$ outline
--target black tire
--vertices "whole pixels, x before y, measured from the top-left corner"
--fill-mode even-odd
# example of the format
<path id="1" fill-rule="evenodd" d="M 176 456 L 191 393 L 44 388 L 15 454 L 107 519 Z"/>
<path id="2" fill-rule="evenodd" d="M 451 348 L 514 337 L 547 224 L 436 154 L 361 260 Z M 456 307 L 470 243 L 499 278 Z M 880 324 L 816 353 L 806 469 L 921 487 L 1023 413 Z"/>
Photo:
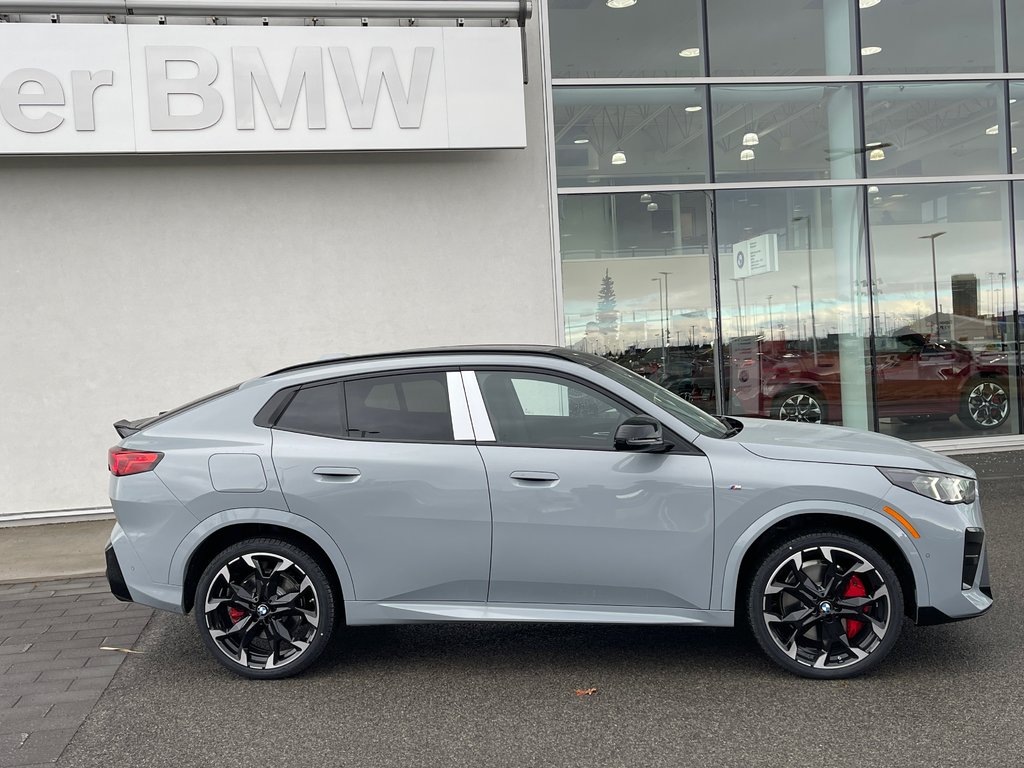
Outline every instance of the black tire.
<path id="1" fill-rule="evenodd" d="M 763 558 L 752 580 L 746 602 L 747 616 L 754 635 L 767 656 L 786 670 L 800 676 L 815 679 L 842 679 L 864 674 L 875 668 L 892 649 L 902 629 L 904 605 L 901 586 L 893 568 L 873 547 L 854 537 L 836 532 L 823 531 L 805 534 L 777 546 Z"/>
<path id="2" fill-rule="evenodd" d="M 199 633 L 215 659 L 233 672 L 251 679 L 280 679 L 298 674 L 314 663 L 329 643 L 335 623 L 338 596 L 317 558 L 290 542 L 272 538 L 252 538 L 238 542 L 216 555 L 205 568 L 196 588 L 194 614 Z"/>
<path id="3" fill-rule="evenodd" d="M 902 416 L 896 417 L 904 424 L 910 426 L 942 421 L 948 421 L 952 415 L 937 414 L 933 415 L 929 414 L 924 415 L 916 415 Z"/>
<path id="4" fill-rule="evenodd" d="M 808 423 L 826 423 L 828 416 L 827 407 L 821 395 L 817 390 L 804 388 L 790 391 L 777 397 L 774 402 L 772 410 L 772 417 L 778 420 Z"/>
<path id="5" fill-rule="evenodd" d="M 975 430 L 987 430 L 996 429 L 1006 422 L 1010 409 L 1010 398 L 1006 382 L 997 378 L 974 378 L 964 387 L 959 414 L 960 421 L 966 426 Z"/>

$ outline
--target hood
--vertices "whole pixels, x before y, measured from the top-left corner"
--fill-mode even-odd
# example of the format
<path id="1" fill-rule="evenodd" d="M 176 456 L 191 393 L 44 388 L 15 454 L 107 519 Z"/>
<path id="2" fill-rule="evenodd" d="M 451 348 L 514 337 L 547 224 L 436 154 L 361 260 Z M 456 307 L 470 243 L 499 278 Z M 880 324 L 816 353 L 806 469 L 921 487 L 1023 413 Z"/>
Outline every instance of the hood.
<path id="1" fill-rule="evenodd" d="M 962 476 L 975 477 L 975 471 L 953 459 L 900 439 L 875 433 L 839 427 L 751 418 L 730 417 L 742 423 L 744 428 L 731 440 L 741 443 L 748 451 L 764 458 L 875 466 L 882 466 L 939 471 Z"/>

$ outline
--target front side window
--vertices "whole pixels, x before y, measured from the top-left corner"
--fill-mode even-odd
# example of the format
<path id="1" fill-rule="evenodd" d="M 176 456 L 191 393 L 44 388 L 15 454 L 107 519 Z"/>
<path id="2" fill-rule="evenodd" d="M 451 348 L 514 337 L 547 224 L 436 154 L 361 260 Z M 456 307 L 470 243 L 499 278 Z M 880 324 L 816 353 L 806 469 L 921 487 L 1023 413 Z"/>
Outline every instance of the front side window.
<path id="1" fill-rule="evenodd" d="M 476 374 L 496 439 L 500 443 L 541 447 L 598 449 L 613 450 L 613 434 L 617 426 L 634 412 L 595 390 L 571 380 L 540 373 L 525 372 L 481 371 Z"/>

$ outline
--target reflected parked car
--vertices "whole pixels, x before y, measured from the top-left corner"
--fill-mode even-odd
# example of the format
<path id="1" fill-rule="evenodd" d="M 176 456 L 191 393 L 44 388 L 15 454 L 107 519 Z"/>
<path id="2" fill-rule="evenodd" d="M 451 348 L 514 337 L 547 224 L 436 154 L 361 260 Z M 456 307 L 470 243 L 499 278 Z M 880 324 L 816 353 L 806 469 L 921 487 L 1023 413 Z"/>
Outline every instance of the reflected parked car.
<path id="1" fill-rule="evenodd" d="M 1005 353 L 976 353 L 953 341 L 933 342 L 922 334 L 908 333 L 894 336 L 877 337 L 875 341 L 876 403 L 880 417 L 895 417 L 907 423 L 958 417 L 962 424 L 974 430 L 989 430 L 999 428 L 1008 419 L 1010 407 L 1007 357 Z M 840 356 L 837 351 L 792 350 L 763 340 L 756 344 L 743 347 L 748 353 L 732 356 L 733 385 L 730 390 L 733 412 L 792 421 L 823 423 L 839 421 L 841 417 L 841 389 Z"/>
<path id="2" fill-rule="evenodd" d="M 852 676 L 875 668 L 897 641 L 906 615 L 922 625 L 978 616 L 993 605 L 975 473 L 961 463 L 897 439 L 835 427 L 711 416 L 664 388 L 603 358 L 550 346 L 435 349 L 343 358 L 288 367 L 151 418 L 114 424 L 123 441 L 109 451 L 110 497 L 117 519 L 106 552 L 108 580 L 116 597 L 179 613 L 193 612 L 198 633 L 216 661 L 238 674 L 257 679 L 287 678 L 312 664 L 344 625 L 458 621 L 615 623 L 719 626 L 748 625 L 768 657 L 794 674 L 825 680 Z"/>

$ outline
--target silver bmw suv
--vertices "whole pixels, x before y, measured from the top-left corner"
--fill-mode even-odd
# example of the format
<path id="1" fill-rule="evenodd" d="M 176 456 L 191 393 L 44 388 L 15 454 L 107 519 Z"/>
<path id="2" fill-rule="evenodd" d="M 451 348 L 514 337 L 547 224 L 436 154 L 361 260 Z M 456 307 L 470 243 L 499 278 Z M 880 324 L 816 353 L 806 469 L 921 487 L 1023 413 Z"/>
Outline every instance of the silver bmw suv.
<path id="1" fill-rule="evenodd" d="M 961 463 L 897 439 L 836 427 L 708 415 L 666 390 L 605 359 L 550 346 L 437 349 L 334 359 L 285 368 L 149 419 L 114 424 L 123 441 L 109 451 L 110 495 L 117 518 L 106 552 L 108 580 L 116 597 L 179 613 L 193 612 L 201 636 L 215 659 L 242 676 L 266 679 L 295 675 L 315 662 L 339 626 L 438 621 L 591 622 L 731 626 L 744 620 L 769 658 L 794 674 L 832 680 L 871 671 L 895 645 L 905 616 L 924 625 L 981 615 L 992 605 L 975 473 Z"/>

